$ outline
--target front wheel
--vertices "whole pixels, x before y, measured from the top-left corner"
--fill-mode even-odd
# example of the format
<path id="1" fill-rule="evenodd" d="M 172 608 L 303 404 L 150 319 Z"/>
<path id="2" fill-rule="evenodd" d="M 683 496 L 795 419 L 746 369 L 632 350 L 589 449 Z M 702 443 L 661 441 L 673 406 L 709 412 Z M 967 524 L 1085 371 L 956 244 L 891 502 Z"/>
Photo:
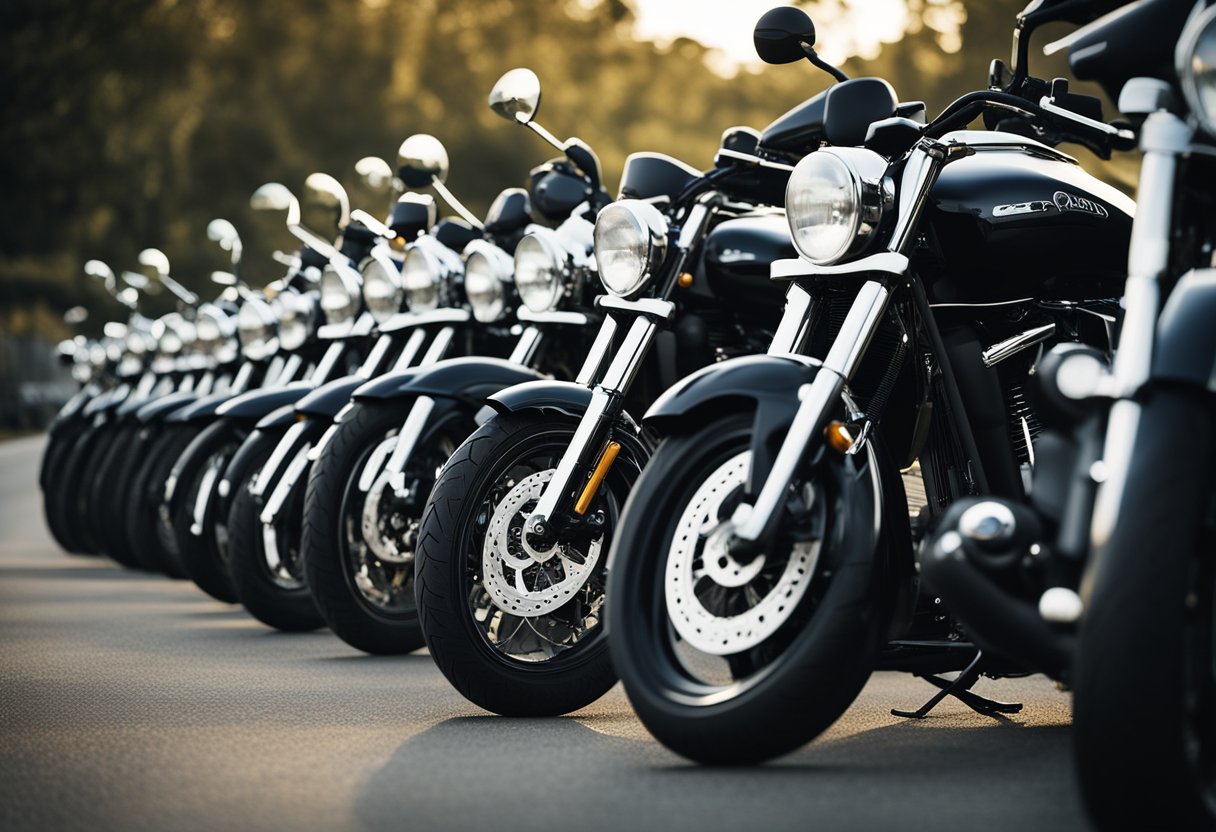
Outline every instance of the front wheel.
<path id="1" fill-rule="evenodd" d="M 1144 403 L 1114 533 L 1106 546 L 1096 550 L 1092 588 L 1080 629 L 1074 675 L 1074 739 L 1080 785 L 1086 805 L 1101 829 L 1216 829 L 1216 539 L 1212 526 L 1213 411 L 1207 404 L 1176 392 L 1157 391 Z"/>
<path id="2" fill-rule="evenodd" d="M 581 708 L 602 696 L 615 682 L 602 621 L 609 548 L 623 504 L 645 458 L 634 438 L 622 431 L 613 436 L 623 447 L 585 515 L 595 519 L 599 529 L 536 547 L 522 534 L 522 526 L 570 443 L 579 422 L 569 417 L 513 414 L 491 418 L 457 450 L 440 475 L 425 512 L 419 534 L 416 588 L 419 612 L 427 645 L 442 672 L 467 699 L 488 710 L 508 716 L 554 716 Z"/>
<path id="3" fill-rule="evenodd" d="M 314 630 L 324 626 L 305 581 L 300 563 L 300 532 L 305 480 L 297 480 L 280 510 L 276 522 L 265 525 L 260 517 L 274 489 L 263 486 L 260 496 L 254 492 L 254 485 L 287 428 L 254 430 L 234 456 L 227 472 L 233 496 L 228 515 L 228 563 L 233 585 L 239 600 L 248 612 L 261 622 L 281 631 L 297 632 Z M 298 449 L 296 458 L 282 464 L 308 464 L 297 460 L 308 452 L 310 445 L 304 444 Z M 316 434 L 319 425 L 310 425 Z"/>
<path id="4" fill-rule="evenodd" d="M 776 757 L 809 742 L 838 718 L 857 696 L 872 670 L 883 630 L 884 612 L 880 607 L 883 562 L 875 529 L 879 482 L 873 445 L 855 456 L 834 456 L 799 475 L 788 496 L 779 529 L 763 552 L 749 560 L 732 556 L 728 547 L 730 518 L 741 501 L 749 467 L 752 418 L 742 414 L 717 420 L 690 434 L 670 438 L 660 445 L 627 504 L 613 549 L 607 608 L 613 660 L 641 722 L 667 747 L 691 759 L 707 764 L 749 764 Z"/>
<path id="5" fill-rule="evenodd" d="M 441 411 L 424 425 L 404 471 L 404 488 L 399 492 L 389 485 L 386 467 L 409 409 L 396 402 L 356 402 L 323 449 L 309 477 L 304 512 L 304 529 L 301 545 L 305 573 L 317 605 L 330 628 L 350 645 L 371 654 L 396 654 L 416 651 L 423 643 L 414 594 L 415 545 L 423 509 L 439 471 L 460 442 L 475 428 L 470 414 L 461 409 Z"/>

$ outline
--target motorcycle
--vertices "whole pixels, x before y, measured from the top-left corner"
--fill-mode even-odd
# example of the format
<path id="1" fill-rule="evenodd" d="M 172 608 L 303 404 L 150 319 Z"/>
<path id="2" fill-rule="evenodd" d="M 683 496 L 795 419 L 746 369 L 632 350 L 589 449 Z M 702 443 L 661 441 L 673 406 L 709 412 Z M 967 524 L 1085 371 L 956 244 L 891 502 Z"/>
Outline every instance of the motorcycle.
<path id="1" fill-rule="evenodd" d="M 921 590 L 914 564 L 914 540 L 957 499 L 978 494 L 1020 497 L 1033 463 L 1039 416 L 1025 394 L 1042 349 L 1070 341 L 1108 352 L 1135 203 L 1089 175 L 1053 145 L 1070 140 L 1105 156 L 1134 142 L 1131 131 L 1104 123 L 1097 99 L 1068 92 L 1067 82 L 1030 79 L 1024 55 L 1039 16 L 1019 19 L 1014 80 L 962 96 L 931 121 L 902 114 L 890 84 L 878 78 L 843 78 L 805 106 L 807 131 L 825 143 L 794 166 L 786 194 L 786 211 L 799 258 L 773 263 L 771 278 L 788 286 L 784 314 L 766 355 L 726 361 L 689 376 L 664 394 L 643 417 L 643 425 L 663 438 L 625 507 L 611 553 L 606 612 L 613 660 L 641 722 L 667 747 L 698 762 L 724 764 L 755 763 L 791 751 L 818 735 L 845 711 L 875 668 L 908 670 L 946 689 L 906 716 L 921 717 L 950 692 L 984 714 L 1017 712 L 1021 705 L 991 701 L 967 689 L 976 671 L 1015 672 L 1017 667 L 985 664 L 954 619 Z M 786 7 L 765 13 L 754 30 L 757 53 L 768 63 L 823 62 L 814 51 L 815 29 L 805 12 Z M 991 130 L 964 129 L 985 114 Z M 936 674 L 964 671 L 956 685 Z"/>
<path id="2" fill-rule="evenodd" d="M 1216 6 L 1158 0 L 1124 7 L 1082 28 L 1068 39 L 1071 69 L 1077 77 L 1098 81 L 1139 126 L 1143 157 L 1123 302 L 1126 312 L 1113 362 L 1084 348 L 1057 349 L 1044 358 L 1037 389 L 1050 425 L 1035 444 L 1042 458 L 1026 499 L 965 499 L 948 512 L 920 550 L 922 572 L 989 655 L 999 656 L 1029 672 L 1043 672 L 1073 689 L 1074 741 L 1079 784 L 1089 812 L 1101 828 L 1216 828 L 1216 577 L 1210 555 L 1213 537 L 1211 364 L 1215 353 L 1208 319 L 1213 306 L 1209 221 L 1214 125 L 1204 92 L 1216 55 Z"/>
<path id="3" fill-rule="evenodd" d="M 320 451 L 308 482 L 303 550 L 308 583 L 327 624 L 347 643 L 372 654 L 409 652 L 423 646 L 413 594 L 414 554 L 422 512 L 436 475 L 460 442 L 475 430 L 485 397 L 515 383 L 575 375 L 569 359 L 585 351 L 594 317 L 594 284 L 587 265 L 592 227 L 585 215 L 609 199 L 600 187 L 599 161 L 586 149 L 532 170 L 529 189 L 508 189 L 494 202 L 484 224 L 485 238 L 470 242 L 464 251 L 463 288 L 473 317 L 496 336 L 497 348 L 384 376 L 358 388 Z M 432 154 L 400 167 L 403 178 L 443 167 Z M 557 274 L 546 273 L 553 263 L 561 268 Z"/>
<path id="4" fill-rule="evenodd" d="M 574 382 L 530 380 L 487 397 L 493 413 L 453 454 L 437 477 L 416 536 L 416 600 L 426 644 L 443 673 L 464 696 L 488 710 L 511 715 L 561 714 L 581 707 L 601 696 L 615 681 L 601 624 L 608 549 L 630 489 L 650 454 L 650 442 L 629 415 L 678 378 L 717 359 L 759 351 L 772 336 L 777 318 L 772 288 L 763 273 L 768 263 L 793 251 L 777 206 L 790 164 L 758 157 L 754 151 L 763 138 L 745 127 L 727 130 L 713 170 L 705 173 L 660 153 L 630 155 L 621 179 L 621 200 L 600 210 L 593 233 L 597 271 L 606 291 L 597 301 L 605 317 Z M 513 70 L 501 79 L 490 94 L 490 106 L 503 117 L 526 126 L 559 148 L 583 170 L 584 145 L 576 140 L 560 142 L 534 120 L 541 93 L 538 80 L 529 70 Z M 516 283 L 536 273 L 555 283 L 562 272 L 560 257 L 544 249 L 542 236 L 535 245 L 521 243 L 516 255 Z M 805 152 L 806 138 L 795 119 L 776 124 L 766 136 L 776 150 L 790 155 Z"/>

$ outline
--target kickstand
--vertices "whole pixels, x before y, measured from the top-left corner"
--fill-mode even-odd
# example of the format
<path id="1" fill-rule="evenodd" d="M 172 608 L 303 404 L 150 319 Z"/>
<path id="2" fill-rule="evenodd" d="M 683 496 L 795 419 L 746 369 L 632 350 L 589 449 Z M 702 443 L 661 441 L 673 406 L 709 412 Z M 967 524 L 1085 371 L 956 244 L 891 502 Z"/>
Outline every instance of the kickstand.
<path id="1" fill-rule="evenodd" d="M 975 693 L 970 690 L 980 677 L 980 668 L 983 657 L 982 652 L 977 652 L 975 657 L 967 667 L 953 681 L 931 674 L 916 674 L 920 678 L 941 689 L 916 711 L 892 709 L 891 713 L 895 716 L 914 719 L 923 719 L 943 700 L 948 696 L 953 696 L 973 710 L 983 715 L 1008 714 L 1021 712 L 1022 703 L 1007 703 L 996 701 Z"/>

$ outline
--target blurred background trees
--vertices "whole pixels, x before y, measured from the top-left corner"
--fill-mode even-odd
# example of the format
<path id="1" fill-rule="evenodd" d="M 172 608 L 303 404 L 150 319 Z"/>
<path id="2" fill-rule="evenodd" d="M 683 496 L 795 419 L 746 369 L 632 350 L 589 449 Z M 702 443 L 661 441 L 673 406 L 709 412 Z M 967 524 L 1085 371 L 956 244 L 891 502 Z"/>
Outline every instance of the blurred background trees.
<path id="1" fill-rule="evenodd" d="M 453 164 L 449 184 L 479 214 L 503 187 L 522 184 L 530 167 L 553 155 L 538 139 L 497 119 L 484 104 L 495 78 L 512 66 L 529 65 L 541 78 L 545 96 L 540 121 L 558 136 L 578 135 L 597 149 L 612 191 L 625 156 L 636 149 L 664 151 L 699 167 L 709 166 L 722 129 L 736 123 L 761 127 L 827 84 L 828 77 L 804 64 L 734 69 L 720 55 L 685 37 L 663 46 L 634 38 L 633 0 L 109 0 L 6 0 L 0 11 L 0 332 L 36 330 L 58 337 L 61 311 L 80 302 L 94 310 L 93 325 L 117 311 L 80 273 L 84 260 L 97 256 L 119 269 L 132 267 L 139 249 L 153 245 L 167 251 L 179 280 L 209 295 L 205 275 L 225 265 L 224 254 L 204 237 L 205 224 L 216 215 L 231 219 L 246 238 L 246 277 L 257 284 L 278 276 L 269 252 L 293 246 L 277 219 L 250 212 L 247 198 L 260 183 L 276 179 L 296 190 L 311 170 L 327 171 L 349 186 L 355 205 L 381 214 L 387 206 L 358 188 L 352 164 L 364 154 L 393 159 L 399 142 L 413 132 L 431 132 L 446 144 Z M 844 65 L 850 75 L 873 74 L 889 79 L 903 98 L 927 100 L 931 114 L 958 94 L 983 86 L 991 57 L 1007 58 L 1014 15 L 1025 1 L 905 0 L 908 13 L 901 39 Z M 865 26 L 865 0 L 802 2 L 818 23 L 821 52 L 835 56 L 848 40 L 845 26 Z M 1126 184 L 1134 167 L 1125 161 L 1121 169 L 1103 167 L 1103 176 Z M 1039 58 L 1038 75 L 1064 74 L 1064 66 Z"/>

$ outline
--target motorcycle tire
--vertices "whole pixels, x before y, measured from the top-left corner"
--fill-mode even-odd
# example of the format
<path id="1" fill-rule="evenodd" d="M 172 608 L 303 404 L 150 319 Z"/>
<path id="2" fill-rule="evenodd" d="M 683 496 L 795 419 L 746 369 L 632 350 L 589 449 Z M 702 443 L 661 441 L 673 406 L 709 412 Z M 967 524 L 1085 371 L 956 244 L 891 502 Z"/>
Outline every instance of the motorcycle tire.
<path id="1" fill-rule="evenodd" d="M 597 493 L 591 512 L 604 512 L 604 533 L 578 554 L 592 570 L 564 592 L 571 600 L 541 614 L 516 615 L 512 606 L 493 600 L 483 575 L 507 566 L 501 553 L 487 566 L 484 536 L 516 492 L 532 478 L 553 470 L 569 444 L 579 423 L 571 417 L 536 413 L 496 415 L 469 437 L 448 461 L 430 496 L 419 533 L 416 570 L 416 594 L 425 642 L 441 671 L 461 694 L 481 708 L 506 716 L 555 716 L 577 710 L 599 699 L 616 681 L 601 616 L 607 552 L 621 510 L 645 457 L 635 439 L 621 431 L 612 436 L 623 448 Z M 504 534 L 513 535 L 524 503 L 507 515 L 512 525 Z M 531 591 L 544 598 L 538 580 Z M 547 586 L 561 587 L 570 575 Z M 515 574 L 521 582 L 529 567 Z M 531 599 L 520 605 L 531 611 Z M 563 576 L 569 562 L 561 559 Z"/>
<path id="2" fill-rule="evenodd" d="M 1079 633 L 1073 683 L 1073 730 L 1077 771 L 1085 804 L 1100 830 L 1165 828 L 1195 830 L 1216 830 L 1216 565 L 1211 510 L 1213 495 L 1213 409 L 1209 403 L 1182 391 L 1156 390 L 1143 403 L 1116 523 L 1108 543 L 1095 551 L 1089 593 Z"/>
<path id="3" fill-rule="evenodd" d="M 706 567 L 711 524 L 730 518 L 733 498 L 742 492 L 753 419 L 750 414 L 734 414 L 662 442 L 632 491 L 612 553 L 606 612 L 612 657 L 633 707 L 648 730 L 668 748 L 692 760 L 709 765 L 751 765 L 791 752 L 825 731 L 853 702 L 872 672 L 886 627 L 882 606 L 886 560 L 868 532 L 874 526 L 874 503 L 853 512 L 844 497 L 846 476 L 873 483 L 869 465 L 878 465 L 873 448 L 838 465 L 817 465 L 814 481 L 820 508 L 806 511 L 819 525 L 817 549 L 810 533 L 802 543 L 792 541 L 783 567 L 776 539 L 758 559 L 742 564 L 724 555 L 714 560 L 721 574 Z M 717 627 L 712 643 L 696 646 L 680 635 L 668 606 L 682 603 L 687 627 Z M 735 638 L 740 650 L 729 655 L 718 636 Z M 690 579 L 682 587 L 676 577 L 686 561 Z M 849 534 L 868 542 L 849 546 Z M 745 585 L 732 576 L 754 574 Z"/>
<path id="4" fill-rule="evenodd" d="M 82 554 L 74 523 L 69 522 L 67 510 L 68 502 L 64 490 L 66 486 L 65 468 L 77 442 L 90 441 L 84 437 L 93 427 L 84 423 L 69 429 L 63 429 L 51 439 L 44 454 L 42 484 L 44 517 L 49 531 L 57 544 L 65 551 L 72 554 Z"/>
<path id="5" fill-rule="evenodd" d="M 242 427 L 222 419 L 205 427 L 191 442 L 174 466 L 177 479 L 170 509 L 180 563 L 189 578 L 208 595 L 219 601 L 235 604 L 238 600 L 229 571 L 223 529 L 218 529 L 215 495 L 207 499 L 203 516 L 195 530 L 195 516 L 196 505 L 204 488 L 215 490 L 228 464 L 248 432 Z"/>
<path id="6" fill-rule="evenodd" d="M 353 521 L 361 474 L 378 448 L 394 445 L 409 408 L 409 403 L 356 402 L 324 447 L 309 476 L 303 517 L 302 556 L 307 580 L 317 606 L 329 627 L 348 644 L 369 654 L 382 655 L 413 653 L 424 645 L 412 586 L 415 565 L 411 557 L 389 564 L 375 560 L 363 533 L 362 524 Z M 407 476 L 421 464 L 431 479 L 448 454 L 436 450 L 449 444 L 452 451 L 474 427 L 470 414 L 450 410 L 424 427 L 407 470 Z M 415 494 L 416 510 L 402 521 L 402 529 L 420 520 L 427 494 Z M 418 485 L 418 491 L 430 491 L 430 481 Z M 360 574 L 368 581 L 368 586 L 360 587 Z M 375 584 L 389 584 L 390 593 Z M 380 581 L 369 578 L 374 568 Z"/>
<path id="7" fill-rule="evenodd" d="M 181 454 L 201 429 L 197 425 L 173 425 L 150 427 L 151 434 L 146 441 L 142 457 L 137 463 L 128 487 L 128 496 L 122 512 L 124 543 L 136 561 L 145 569 L 163 574 L 173 579 L 185 579 L 187 576 L 177 556 L 175 536 L 166 533 L 165 525 L 158 516 L 167 478 Z"/>
<path id="8" fill-rule="evenodd" d="M 238 600 L 253 617 L 266 625 L 285 632 L 302 632 L 315 630 L 325 625 L 305 582 L 275 571 L 268 561 L 260 515 L 264 507 L 264 499 L 254 494 L 252 485 L 286 432 L 285 428 L 255 430 L 246 440 L 233 458 L 226 475 L 231 485 L 228 521 L 228 566 Z M 279 549 L 299 545 L 305 484 L 303 479 L 297 482 L 280 515 L 275 531 Z"/>
<path id="9" fill-rule="evenodd" d="M 101 456 L 95 469 L 88 473 L 86 485 L 90 490 L 88 505 L 90 513 L 89 524 L 96 534 L 103 552 L 114 561 L 127 568 L 142 569 L 142 565 L 125 545 L 125 535 L 122 525 L 121 503 L 134 461 L 138 460 L 139 433 L 137 425 L 121 425 L 116 427 L 105 451 Z"/>
<path id="10" fill-rule="evenodd" d="M 66 541 L 73 545 L 66 550 L 74 554 L 95 555 L 100 553 L 99 542 L 84 520 L 88 515 L 86 473 L 94 456 L 103 451 L 110 434 L 106 425 L 93 425 L 86 429 L 77 439 L 65 455 L 62 470 L 53 478 L 50 495 L 51 503 L 48 513 L 60 527 Z"/>

